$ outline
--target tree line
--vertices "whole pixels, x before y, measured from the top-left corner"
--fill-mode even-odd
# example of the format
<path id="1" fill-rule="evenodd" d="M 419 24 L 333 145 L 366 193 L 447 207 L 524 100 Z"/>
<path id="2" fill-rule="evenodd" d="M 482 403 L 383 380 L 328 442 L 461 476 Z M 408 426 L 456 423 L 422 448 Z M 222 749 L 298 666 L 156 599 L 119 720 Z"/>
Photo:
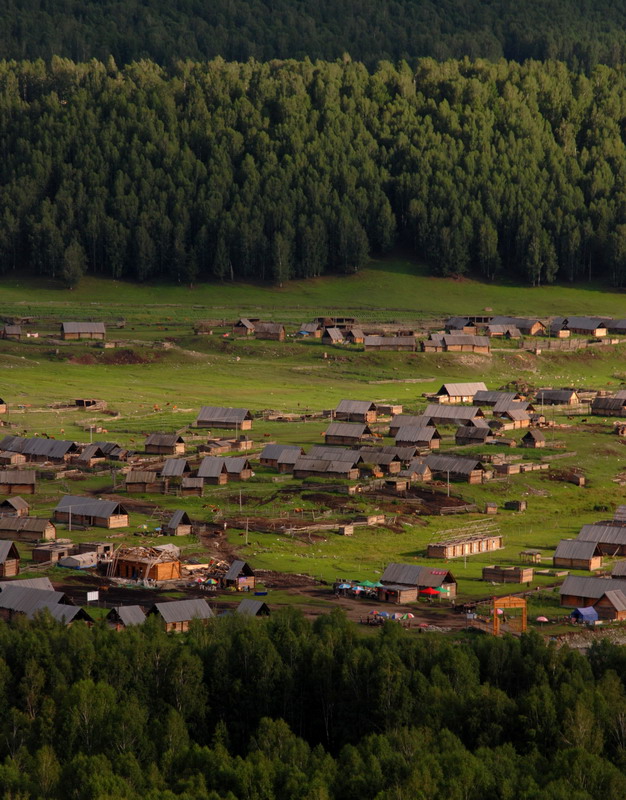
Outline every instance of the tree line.
<path id="1" fill-rule="evenodd" d="M 446 0 L 387 0 L 382 4 L 376 0 L 215 0 L 208 3 L 195 0 L 64 0 L 63 4 L 34 0 L 5 0 L 0 18 L 0 55 L 15 59 L 50 59 L 54 54 L 80 61 L 111 56 L 122 65 L 145 57 L 166 65 L 180 59 L 206 60 L 221 56 L 228 60 L 303 58 L 334 60 L 345 52 L 373 68 L 378 61 L 433 57 L 437 59 L 464 58 L 563 60 L 576 71 L 588 71 L 600 63 L 616 66 L 626 60 L 625 0 Z"/>
<path id="2" fill-rule="evenodd" d="M 0 793 L 14 800 L 106 800 L 141 798 L 152 800 L 328 800 L 344 798 L 422 800 L 443 796 L 453 800 L 622 800 L 626 793 L 626 658 L 621 647 L 604 642 L 592 646 L 588 657 L 544 643 L 536 634 L 500 639 L 488 637 L 459 641 L 408 632 L 390 622 L 375 637 L 365 637 L 338 611 L 309 622 L 291 608 L 264 620 L 224 617 L 182 635 L 166 635 L 154 618 L 141 627 L 115 633 L 103 621 L 91 629 L 80 622 L 66 629 L 44 614 L 32 623 L 23 619 L 0 624 Z"/>
<path id="3" fill-rule="evenodd" d="M 83 272 L 141 280 L 164 278 L 178 281 L 255 279 L 276 281 L 358 270 L 372 253 L 384 253 L 400 243 L 442 276 L 475 272 L 490 280 L 502 278 L 538 284 L 560 280 L 600 279 L 621 286 L 626 278 L 626 156 L 623 125 L 626 106 L 626 74 L 600 65 L 588 76 L 569 71 L 562 62 L 421 61 L 416 65 L 381 63 L 374 72 L 347 58 L 335 62 L 287 61 L 232 63 L 219 58 L 209 63 L 181 62 L 168 70 L 151 61 L 139 61 L 119 70 L 114 61 L 78 63 L 54 57 L 50 62 L 0 62 L 0 269 L 29 269 L 74 284 Z"/>

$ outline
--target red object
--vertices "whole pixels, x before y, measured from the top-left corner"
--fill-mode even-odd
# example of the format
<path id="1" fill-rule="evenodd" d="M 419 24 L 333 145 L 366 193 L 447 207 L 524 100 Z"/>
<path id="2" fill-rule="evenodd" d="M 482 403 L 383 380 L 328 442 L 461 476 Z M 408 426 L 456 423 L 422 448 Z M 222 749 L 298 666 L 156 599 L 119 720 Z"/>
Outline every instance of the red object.
<path id="1" fill-rule="evenodd" d="M 424 589 L 420 589 L 420 594 L 431 595 L 436 595 L 441 593 L 436 589 L 431 587 L 430 587 L 428 587 Z"/>

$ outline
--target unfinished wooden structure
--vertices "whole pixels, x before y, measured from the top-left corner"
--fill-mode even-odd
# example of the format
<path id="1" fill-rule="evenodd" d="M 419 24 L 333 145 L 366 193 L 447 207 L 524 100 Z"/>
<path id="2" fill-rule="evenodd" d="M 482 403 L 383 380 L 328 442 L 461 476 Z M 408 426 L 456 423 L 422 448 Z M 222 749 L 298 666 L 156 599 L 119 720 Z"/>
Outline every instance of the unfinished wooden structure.
<path id="1" fill-rule="evenodd" d="M 181 565 L 179 559 L 166 550 L 149 547 L 133 547 L 121 546 L 114 554 L 108 569 L 108 576 L 136 580 L 149 580 L 157 582 L 179 579 L 181 578 Z"/>
<path id="2" fill-rule="evenodd" d="M 512 566 L 491 565 L 483 568 L 482 573 L 482 580 L 494 583 L 512 583 L 519 584 L 532 582 L 534 575 L 534 570 L 532 567 Z"/>

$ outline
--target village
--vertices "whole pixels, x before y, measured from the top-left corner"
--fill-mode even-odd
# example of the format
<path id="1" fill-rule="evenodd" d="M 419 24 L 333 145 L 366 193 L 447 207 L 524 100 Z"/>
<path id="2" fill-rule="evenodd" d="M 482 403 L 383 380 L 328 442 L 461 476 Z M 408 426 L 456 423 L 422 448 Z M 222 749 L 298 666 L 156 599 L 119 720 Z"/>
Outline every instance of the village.
<path id="1" fill-rule="evenodd" d="M 595 521 L 577 525 L 564 513 L 569 536 L 526 530 L 533 508 L 550 493 L 544 486 L 584 496 L 593 467 L 571 447 L 581 432 L 590 438 L 608 435 L 617 446 L 626 438 L 626 389 L 530 385 L 513 377 L 504 385 L 489 388 L 484 381 L 445 381 L 403 401 L 344 398 L 331 408 L 269 409 L 205 404 L 193 411 L 187 425 L 107 437 L 115 421 L 104 398 L 63 396 L 54 406 L 62 435 L 43 433 L 35 421 L 37 407 L 22 408 L 6 379 L 0 404 L 0 614 L 32 616 L 44 609 L 61 622 L 106 620 L 115 628 L 142 623 L 146 616 L 158 615 L 168 631 L 186 631 L 192 621 L 226 613 L 265 616 L 277 605 L 296 603 L 312 616 L 340 605 L 354 619 L 373 625 L 390 618 L 416 630 L 473 628 L 495 633 L 523 630 L 530 624 L 551 633 L 577 622 L 598 625 L 626 621 L 626 559 L 626 506 L 598 506 Z M 451 318 L 425 331 L 424 325 L 359 323 L 354 317 L 327 316 L 289 326 L 247 318 L 194 324 L 198 338 L 283 341 L 289 337 L 319 346 L 324 361 L 347 348 L 395 352 L 490 355 L 493 347 L 551 352 L 560 347 L 569 351 L 623 344 L 626 321 L 597 317 L 526 318 L 483 315 Z M 62 322 L 57 333 L 46 333 L 33 317 L 7 321 L 1 337 L 14 346 L 40 345 L 41 340 L 116 349 L 103 322 Z M 340 553 L 348 554 L 360 567 L 347 572 Z M 404 542 L 409 535 L 417 542 L 407 553 Z M 187 401 L 174 393 L 170 402 L 183 406 Z"/>

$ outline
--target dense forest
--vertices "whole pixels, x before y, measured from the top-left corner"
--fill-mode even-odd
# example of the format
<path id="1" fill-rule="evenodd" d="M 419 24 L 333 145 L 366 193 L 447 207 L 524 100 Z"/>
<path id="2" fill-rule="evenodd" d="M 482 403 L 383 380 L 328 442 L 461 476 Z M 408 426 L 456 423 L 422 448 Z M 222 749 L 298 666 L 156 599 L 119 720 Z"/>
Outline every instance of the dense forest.
<path id="1" fill-rule="evenodd" d="M 410 248 L 443 276 L 475 271 L 488 279 L 511 278 L 536 284 L 560 280 L 603 279 L 621 286 L 626 279 L 626 73 L 600 65 L 588 76 L 572 73 L 561 62 L 420 61 L 415 69 L 383 62 L 373 74 L 349 58 L 332 63 L 303 61 L 180 63 L 169 71 L 147 60 L 118 69 L 113 61 L 78 64 L 54 57 L 48 65 L 43 62 L 0 62 L 0 269 L 30 269 L 74 283 L 84 271 L 139 280 L 163 277 L 186 282 L 207 278 L 282 280 L 359 269 L 370 253 L 382 253 L 398 243 Z"/>
<path id="2" fill-rule="evenodd" d="M 286 610 L 265 621 L 228 616 L 179 636 L 165 634 L 154 619 L 141 628 L 116 633 L 101 623 L 91 630 L 80 622 L 67 629 L 48 618 L 0 624 L 0 793 L 5 799 L 114 800 L 125 798 L 204 800 L 433 800 L 622 800 L 626 795 L 626 653 L 605 640 L 593 645 L 588 658 L 544 643 L 538 635 L 499 639 L 484 636 L 461 643 L 427 635 L 417 636 L 390 622 L 377 636 L 364 637 L 339 613 L 321 616 L 311 625 L 295 610 Z"/>
<path id="3" fill-rule="evenodd" d="M 494 60 L 559 59 L 576 70 L 590 70 L 599 63 L 615 66 L 626 61 L 626 0 L 425 0 L 219 0 L 55 0 L 4 0 L 0 17 L 0 56 L 9 59 L 50 59 L 54 54 L 83 62 L 94 57 L 104 61 L 111 53 L 120 65 L 145 57 L 167 65 L 179 59 L 207 60 L 219 56 L 229 60 L 303 58 L 332 60 L 346 53 L 374 68 L 378 61 L 433 57 L 439 60 L 468 57 Z"/>

